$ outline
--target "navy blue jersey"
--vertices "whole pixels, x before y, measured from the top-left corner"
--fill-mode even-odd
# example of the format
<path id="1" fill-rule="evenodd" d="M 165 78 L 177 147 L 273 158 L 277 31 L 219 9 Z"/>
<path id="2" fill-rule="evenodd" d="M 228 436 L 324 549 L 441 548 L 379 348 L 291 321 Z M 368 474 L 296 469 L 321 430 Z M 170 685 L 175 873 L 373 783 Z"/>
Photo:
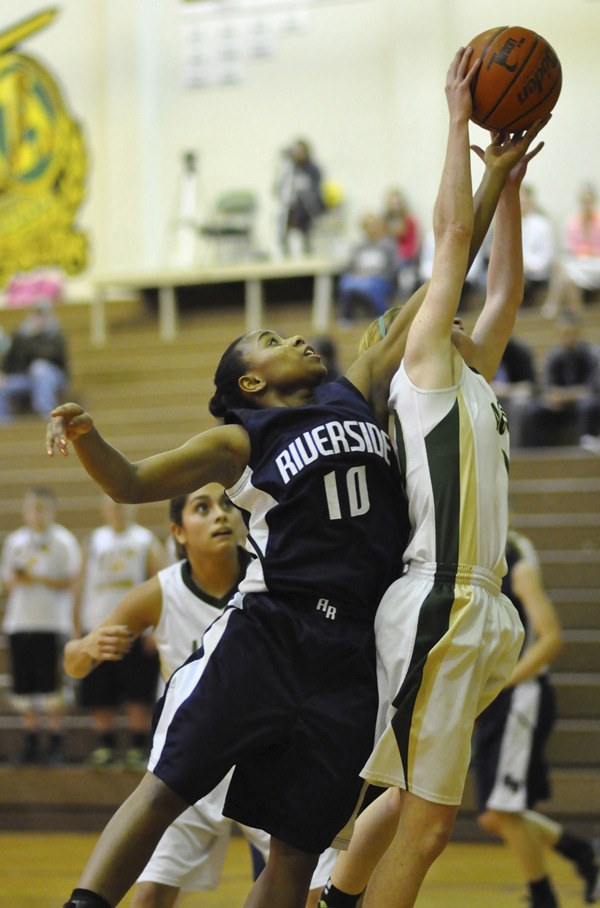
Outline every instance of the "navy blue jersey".
<path id="1" fill-rule="evenodd" d="M 407 508 L 390 439 L 377 425 L 367 401 L 347 379 L 343 378 L 317 388 L 315 404 L 297 407 L 274 407 L 262 410 L 238 409 L 229 413 L 225 421 L 241 424 L 247 430 L 251 444 L 250 462 L 243 475 L 227 495 L 242 511 L 248 530 L 248 546 L 257 556 L 240 587 L 241 593 L 267 591 L 273 596 L 332 610 L 331 616 L 363 617 L 372 621 L 381 596 L 398 574 L 408 535 Z"/>

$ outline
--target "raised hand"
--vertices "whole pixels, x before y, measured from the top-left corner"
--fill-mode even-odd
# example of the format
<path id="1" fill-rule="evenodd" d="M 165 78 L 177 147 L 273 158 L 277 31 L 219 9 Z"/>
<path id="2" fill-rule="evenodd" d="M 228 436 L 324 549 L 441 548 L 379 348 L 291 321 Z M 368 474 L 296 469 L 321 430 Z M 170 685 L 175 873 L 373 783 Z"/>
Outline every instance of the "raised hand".
<path id="1" fill-rule="evenodd" d="M 536 121 L 527 131 L 510 134 L 501 132 L 492 134 L 492 140 L 485 150 L 475 145 L 471 146 L 472 151 L 485 163 L 486 167 L 499 168 L 507 175 L 507 179 L 519 185 L 523 179 L 526 172 L 529 161 L 539 153 L 544 146 L 544 142 L 540 142 L 536 147 L 529 151 L 531 145 L 541 130 L 551 120 L 551 115 L 544 119 Z"/>
<path id="2" fill-rule="evenodd" d="M 68 442 L 90 432 L 94 425 L 92 417 L 77 404 L 73 403 L 67 403 L 56 408 L 52 411 L 50 419 L 46 429 L 46 451 L 49 456 L 59 453 L 64 456 L 68 456 Z"/>
<path id="3" fill-rule="evenodd" d="M 471 64 L 472 47 L 459 48 L 450 65 L 446 78 L 445 93 L 450 115 L 470 119 L 472 112 L 472 105 L 471 84 L 480 64 L 479 57 Z"/>

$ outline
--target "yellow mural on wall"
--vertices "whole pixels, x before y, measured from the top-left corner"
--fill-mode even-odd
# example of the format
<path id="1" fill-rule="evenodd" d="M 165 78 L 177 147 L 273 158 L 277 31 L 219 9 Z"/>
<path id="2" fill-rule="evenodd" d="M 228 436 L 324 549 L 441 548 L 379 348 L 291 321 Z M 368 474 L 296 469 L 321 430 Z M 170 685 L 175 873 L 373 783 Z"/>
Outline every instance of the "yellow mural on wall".
<path id="1" fill-rule="evenodd" d="M 80 273 L 87 264 L 88 243 L 86 235 L 75 226 L 75 217 L 84 197 L 88 161 L 80 126 L 68 113 L 62 94 L 56 82 L 40 62 L 16 49 L 22 40 L 50 23 L 56 16 L 56 9 L 47 9 L 0 32 L 0 286 L 4 285 L 14 273 L 42 266 L 55 266 L 70 274 Z"/>

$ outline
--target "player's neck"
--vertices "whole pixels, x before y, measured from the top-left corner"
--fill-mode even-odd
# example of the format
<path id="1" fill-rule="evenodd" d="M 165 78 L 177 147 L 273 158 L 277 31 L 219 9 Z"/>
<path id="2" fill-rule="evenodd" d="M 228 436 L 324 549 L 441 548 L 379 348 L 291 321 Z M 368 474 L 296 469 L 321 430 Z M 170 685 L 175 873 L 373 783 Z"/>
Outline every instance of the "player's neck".
<path id="1" fill-rule="evenodd" d="M 240 569 L 238 551 L 237 546 L 218 554 L 213 554 L 208 558 L 201 558 L 190 560 L 191 575 L 194 582 L 201 590 L 216 599 L 220 599 L 228 593 L 237 581 Z"/>

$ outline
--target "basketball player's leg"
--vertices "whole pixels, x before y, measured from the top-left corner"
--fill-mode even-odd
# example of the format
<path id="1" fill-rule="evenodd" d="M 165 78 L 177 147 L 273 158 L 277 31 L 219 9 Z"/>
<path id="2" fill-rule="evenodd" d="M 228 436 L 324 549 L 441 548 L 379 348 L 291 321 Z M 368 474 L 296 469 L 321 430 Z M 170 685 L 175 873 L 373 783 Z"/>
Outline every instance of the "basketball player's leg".
<path id="1" fill-rule="evenodd" d="M 147 881 L 149 882 L 139 882 L 135 888 L 132 904 L 132 908 L 173 908 L 179 895 L 180 891 L 179 887 L 170 886 L 160 883 Z"/>
<path id="2" fill-rule="evenodd" d="M 257 880 L 244 904 L 244 908 L 268 908 L 275 905 L 279 908 L 305 908 L 312 876 L 320 855 L 301 851 L 275 838 L 271 838 L 270 852 L 265 868 Z"/>
<path id="3" fill-rule="evenodd" d="M 414 905 L 424 879 L 430 867 L 444 849 L 451 836 L 458 806 L 434 803 L 409 792 L 401 791 L 401 810 L 396 834 L 374 871 L 366 891 L 363 902 L 364 908 L 378 908 L 385 904 L 387 908 L 410 908 Z"/>
<path id="4" fill-rule="evenodd" d="M 146 864 L 165 830 L 189 805 L 151 772 L 147 772 L 134 791 L 109 821 L 84 869 L 77 887 L 99 894 L 111 905 L 116 905 L 134 883 Z"/>
<path id="5" fill-rule="evenodd" d="M 389 788 L 372 802 L 357 818 L 348 850 L 340 852 L 322 896 L 323 901 L 334 908 L 339 900 L 340 895 L 359 897 L 365 889 L 377 864 L 394 838 L 398 825 L 401 803 L 401 794 L 397 788 Z M 350 902 L 350 898 L 345 898 L 345 902 Z"/>
<path id="6" fill-rule="evenodd" d="M 521 867 L 527 881 L 537 880 L 547 874 L 543 840 L 526 820 L 522 813 L 487 809 L 478 819 L 478 823 L 485 831 L 502 839 L 509 849 Z"/>

